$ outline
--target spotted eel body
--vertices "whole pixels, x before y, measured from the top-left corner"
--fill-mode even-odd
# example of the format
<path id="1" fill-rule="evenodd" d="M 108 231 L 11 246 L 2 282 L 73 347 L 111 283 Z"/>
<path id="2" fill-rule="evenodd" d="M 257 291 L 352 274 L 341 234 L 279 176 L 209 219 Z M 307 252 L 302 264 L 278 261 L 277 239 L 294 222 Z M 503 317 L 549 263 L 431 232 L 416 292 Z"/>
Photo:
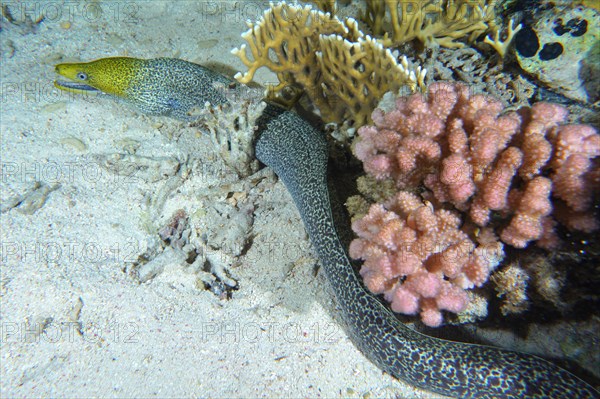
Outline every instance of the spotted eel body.
<path id="1" fill-rule="evenodd" d="M 600 396 L 592 387 L 565 370 L 538 357 L 488 346 L 452 342 L 423 335 L 405 326 L 375 297 L 365 289 L 347 256 L 335 229 L 327 183 L 327 168 L 328 156 L 326 142 L 322 134 L 296 115 L 289 112 L 276 113 L 272 112 L 262 124 L 255 148 L 257 158 L 274 170 L 290 192 L 336 296 L 353 342 L 378 367 L 397 378 L 424 389 L 457 398 L 566 398 L 596 398 Z"/>
<path id="2" fill-rule="evenodd" d="M 142 59 L 127 57 L 109 57 L 85 63 L 70 63 L 58 64 L 55 68 L 56 72 L 71 81 L 56 80 L 54 84 L 58 89 L 75 92 L 85 92 L 96 91 L 113 96 L 134 106 L 144 113 L 150 115 L 162 115 L 184 120 L 194 120 L 193 109 L 202 108 L 207 101 L 214 106 L 226 103 L 223 89 L 219 90 L 218 85 L 227 86 L 238 82 L 195 63 L 173 58 Z"/>
<path id="3" fill-rule="evenodd" d="M 565 370 L 538 357 L 493 347 L 453 342 L 426 336 L 403 325 L 386 306 L 365 289 L 351 263 L 336 231 L 327 184 L 327 168 L 328 156 L 326 142 L 322 134 L 297 115 L 269 105 L 257 122 L 258 137 L 255 148 L 257 158 L 274 170 L 291 194 L 335 294 L 353 342 L 378 367 L 397 378 L 424 389 L 457 398 L 538 398 L 567 399 L 600 398 L 600 394 L 594 388 Z M 117 94 L 124 91 L 124 87 L 101 88 L 90 81 L 88 72 L 93 70 L 80 67 L 88 64 L 64 64 L 61 74 L 77 82 L 77 73 L 83 71 L 88 79 L 83 88 L 91 87 L 126 99 L 146 113 L 163 114 L 186 119 L 191 107 L 205 102 L 218 103 L 226 100 L 210 88 L 216 83 L 230 83 L 229 79 L 195 64 L 173 59 L 159 59 L 154 63 L 145 63 L 143 71 L 133 75 L 139 80 L 127 79 L 136 90 L 126 92 L 126 96 Z M 62 82 L 56 86 L 66 90 L 76 90 L 75 84 Z M 108 74 L 114 83 L 119 81 L 118 71 L 112 70 Z M 79 65 L 70 69 L 68 65 Z"/>

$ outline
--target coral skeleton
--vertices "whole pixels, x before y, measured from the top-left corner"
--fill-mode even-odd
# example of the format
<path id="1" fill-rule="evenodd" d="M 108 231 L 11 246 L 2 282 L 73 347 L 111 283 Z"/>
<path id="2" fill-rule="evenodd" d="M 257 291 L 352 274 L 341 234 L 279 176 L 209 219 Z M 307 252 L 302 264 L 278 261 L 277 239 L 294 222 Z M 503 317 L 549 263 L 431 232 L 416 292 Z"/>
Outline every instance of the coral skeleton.
<path id="1" fill-rule="evenodd" d="M 222 105 L 214 106 L 206 103 L 203 108 L 199 107 L 191 110 L 190 114 L 196 121 L 191 125 L 200 127 L 207 131 L 214 147 L 223 161 L 238 174 L 241 178 L 249 176 L 258 170 L 258 163 L 254 155 L 255 123 L 262 113 L 267 104 L 263 100 L 262 90 L 250 88 L 242 85 L 227 86 L 220 84 L 215 84 L 215 88 L 223 93 L 228 102 Z"/>
<path id="2" fill-rule="evenodd" d="M 518 314 L 526 310 L 529 306 L 529 299 L 526 292 L 529 279 L 528 273 L 515 263 L 511 263 L 502 270 L 494 274 L 491 279 L 495 286 L 497 297 L 502 298 L 503 302 L 499 309 L 503 315 Z"/>

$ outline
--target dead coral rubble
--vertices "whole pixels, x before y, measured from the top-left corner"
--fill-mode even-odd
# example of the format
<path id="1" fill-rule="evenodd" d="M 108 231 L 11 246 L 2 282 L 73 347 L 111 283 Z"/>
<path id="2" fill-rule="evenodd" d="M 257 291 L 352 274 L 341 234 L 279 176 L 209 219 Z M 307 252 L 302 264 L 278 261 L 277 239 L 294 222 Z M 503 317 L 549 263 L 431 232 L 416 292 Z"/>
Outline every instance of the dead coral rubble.
<path id="1" fill-rule="evenodd" d="M 227 104 L 216 106 L 208 106 L 191 110 L 190 114 L 198 121 L 191 124 L 208 132 L 211 141 L 218 154 L 224 162 L 242 178 L 249 176 L 257 171 L 259 166 L 254 154 L 255 123 L 266 107 L 261 90 L 255 89 L 240 85 L 231 85 L 231 87 L 215 84 L 216 88 L 221 91 L 227 100 Z"/>

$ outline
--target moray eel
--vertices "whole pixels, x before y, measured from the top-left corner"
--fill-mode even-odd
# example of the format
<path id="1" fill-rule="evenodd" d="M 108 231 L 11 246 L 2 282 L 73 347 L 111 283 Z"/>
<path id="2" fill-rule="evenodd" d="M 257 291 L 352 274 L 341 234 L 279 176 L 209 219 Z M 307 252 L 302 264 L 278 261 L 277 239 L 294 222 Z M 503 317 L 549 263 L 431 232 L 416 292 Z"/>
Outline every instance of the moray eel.
<path id="1" fill-rule="evenodd" d="M 348 257 L 335 226 L 327 181 L 328 152 L 324 135 L 294 113 L 269 105 L 257 122 L 256 156 L 262 162 L 273 169 L 290 192 L 321 262 L 326 276 L 335 294 L 352 341 L 373 363 L 392 376 L 423 389 L 456 398 L 514 399 L 533 398 L 571 399 L 600 398 L 600 393 L 591 386 L 567 371 L 539 357 L 494 347 L 454 342 L 426 336 L 407 327 L 376 297 L 365 288 Z M 98 90 L 127 99 L 145 112 L 187 117 L 187 110 L 200 103 L 225 100 L 210 89 L 215 82 L 226 83 L 230 80 L 198 65 L 179 60 L 164 59 L 141 61 L 130 59 L 118 59 L 100 60 L 86 64 L 62 64 L 57 67 L 57 72 L 78 83 L 57 83 L 58 88 L 70 90 Z M 184 86 L 179 82 L 187 82 L 184 90 L 176 90 Z M 176 99 L 176 108 L 169 99 Z"/>
<path id="2" fill-rule="evenodd" d="M 101 59 L 85 63 L 65 63 L 56 65 L 55 72 L 69 80 L 57 80 L 53 83 L 58 89 L 78 93 L 102 93 L 124 101 L 134 106 L 144 113 L 151 115 L 163 115 L 185 120 L 193 120 L 195 111 L 203 108 L 206 102 L 216 105 L 227 103 L 223 91 L 218 89 L 220 85 L 226 87 L 237 84 L 232 79 L 197 64 L 178 59 L 168 58 L 144 59 L 125 57 L 114 57 Z"/>

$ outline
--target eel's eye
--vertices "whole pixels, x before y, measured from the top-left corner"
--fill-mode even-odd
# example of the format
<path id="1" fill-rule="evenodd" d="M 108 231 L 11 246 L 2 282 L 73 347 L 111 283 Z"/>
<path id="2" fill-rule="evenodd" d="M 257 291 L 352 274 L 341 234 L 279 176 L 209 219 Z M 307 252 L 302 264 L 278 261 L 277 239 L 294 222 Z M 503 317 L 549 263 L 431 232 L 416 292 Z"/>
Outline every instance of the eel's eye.
<path id="1" fill-rule="evenodd" d="M 87 74 L 83 72 L 80 72 L 77 74 L 77 78 L 80 80 L 86 80 L 87 78 Z"/>

